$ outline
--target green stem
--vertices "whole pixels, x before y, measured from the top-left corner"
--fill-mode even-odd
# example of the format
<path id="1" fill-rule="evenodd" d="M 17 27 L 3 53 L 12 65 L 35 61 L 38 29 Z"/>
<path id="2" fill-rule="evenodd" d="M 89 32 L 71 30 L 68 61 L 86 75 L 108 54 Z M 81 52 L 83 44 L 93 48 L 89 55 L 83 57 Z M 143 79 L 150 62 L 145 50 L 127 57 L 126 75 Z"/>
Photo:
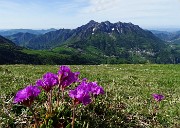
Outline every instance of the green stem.
<path id="1" fill-rule="evenodd" d="M 59 81 L 58 87 L 57 100 L 57 109 L 59 107 L 60 103 L 60 97 L 59 99 L 60 95 L 60 91 L 61 87 L 60 89 L 61 85 L 61 75 L 59 73 L 58 78 L 58 83 Z"/>
<path id="2" fill-rule="evenodd" d="M 62 95 L 62 104 L 64 101 L 64 89 L 65 88 L 61 87 Z"/>
<path id="3" fill-rule="evenodd" d="M 59 107 L 60 102 L 59 98 L 60 94 L 60 85 L 59 83 L 58 87 L 57 100 L 57 107 Z"/>
<path id="4" fill-rule="evenodd" d="M 60 82 L 58 86 L 57 100 L 57 107 L 59 107 L 60 103 L 60 90 L 62 93 L 62 104 L 64 100 L 64 89 L 60 84 Z"/>
<path id="5" fill-rule="evenodd" d="M 49 99 L 49 112 L 52 113 L 52 90 L 50 90 Z"/>
<path id="6" fill-rule="evenodd" d="M 156 128 L 157 124 L 157 119 L 156 121 L 158 108 L 157 102 L 154 101 L 153 112 L 153 121 L 154 119 L 153 126 L 155 126 Z M 155 121 L 155 125 L 154 123 Z"/>
<path id="7" fill-rule="evenodd" d="M 75 118 L 75 101 L 73 99 L 73 105 L 72 118 L 72 128 L 74 128 Z"/>
<path id="8" fill-rule="evenodd" d="M 36 117 L 35 113 L 31 106 L 29 108 L 32 113 L 34 117 L 35 123 L 35 128 L 38 128 L 39 126 L 38 121 Z"/>

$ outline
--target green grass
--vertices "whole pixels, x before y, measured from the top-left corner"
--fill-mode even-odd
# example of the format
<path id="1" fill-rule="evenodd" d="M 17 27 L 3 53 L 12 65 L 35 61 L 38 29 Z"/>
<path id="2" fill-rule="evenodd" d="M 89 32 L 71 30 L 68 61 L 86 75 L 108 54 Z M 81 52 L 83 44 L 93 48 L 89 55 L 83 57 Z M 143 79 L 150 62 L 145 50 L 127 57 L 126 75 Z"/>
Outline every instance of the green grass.
<path id="1" fill-rule="evenodd" d="M 98 81 L 99 85 L 103 86 L 106 92 L 104 96 L 100 97 L 95 105 L 90 105 L 82 110 L 77 112 L 77 121 L 85 124 L 80 127 L 84 127 L 87 125 L 92 128 L 97 127 L 117 128 L 120 127 L 155 127 L 160 128 L 165 127 L 172 128 L 176 127 L 180 127 L 180 82 L 180 65 L 130 65 L 125 64 L 121 65 L 85 65 L 87 66 L 79 65 L 71 65 L 72 71 L 80 71 L 81 75 L 79 76 L 82 78 L 86 77 L 91 81 Z M 0 94 L 1 98 L 0 103 L 0 126 L 7 127 L 9 126 L 14 127 L 15 117 L 17 117 L 17 111 L 15 111 L 11 101 L 16 92 L 27 85 L 32 84 L 45 73 L 49 71 L 56 73 L 59 67 L 60 66 L 54 65 L 0 65 Z M 153 115 L 153 110 L 155 103 L 151 95 L 154 93 L 159 93 L 165 95 L 165 99 L 156 105 L 158 106 L 157 115 Z M 27 111 L 24 108 L 20 111 Z"/>

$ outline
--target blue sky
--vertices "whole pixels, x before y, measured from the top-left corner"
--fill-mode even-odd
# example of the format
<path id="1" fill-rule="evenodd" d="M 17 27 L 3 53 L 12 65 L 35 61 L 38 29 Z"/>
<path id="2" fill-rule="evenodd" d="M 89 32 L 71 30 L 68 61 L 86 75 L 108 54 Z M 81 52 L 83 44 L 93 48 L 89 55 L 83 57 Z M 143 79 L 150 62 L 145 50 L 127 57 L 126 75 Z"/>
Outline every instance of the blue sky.
<path id="1" fill-rule="evenodd" d="M 59 28 L 75 28 L 84 24 L 85 24 L 91 20 L 94 20 L 100 22 L 108 20 L 113 23 L 118 21 L 125 22 L 130 22 L 134 24 L 138 25 L 143 28 L 180 28 L 180 0 L 0 0 L 0 29 L 28 28 L 36 29 Z"/>

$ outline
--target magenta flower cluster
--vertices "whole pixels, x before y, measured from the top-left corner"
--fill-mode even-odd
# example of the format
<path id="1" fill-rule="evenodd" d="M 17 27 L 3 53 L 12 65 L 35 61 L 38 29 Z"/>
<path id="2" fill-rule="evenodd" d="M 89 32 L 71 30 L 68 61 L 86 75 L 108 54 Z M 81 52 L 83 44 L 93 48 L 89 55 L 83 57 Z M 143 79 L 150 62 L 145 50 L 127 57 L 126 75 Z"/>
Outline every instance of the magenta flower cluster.
<path id="1" fill-rule="evenodd" d="M 14 103 L 19 103 L 24 105 L 28 107 L 32 104 L 33 100 L 39 95 L 41 91 L 40 90 L 37 86 L 30 85 L 28 86 L 27 87 L 23 89 L 18 91 L 14 99 Z"/>
<path id="2" fill-rule="evenodd" d="M 78 77 L 80 73 L 78 72 L 73 72 L 75 73 L 71 72 L 71 71 L 69 67 L 65 66 L 61 66 L 58 72 L 58 79 L 61 87 L 64 88 L 72 84 L 73 83 L 78 81 Z"/>
<path id="3" fill-rule="evenodd" d="M 36 85 L 41 87 L 47 92 L 49 92 L 53 87 L 54 86 L 58 84 L 58 75 L 48 72 L 49 73 L 44 74 L 42 79 L 37 80 Z"/>
<path id="4" fill-rule="evenodd" d="M 63 90 L 68 86 L 76 82 L 80 83 L 74 90 L 70 90 L 69 92 L 69 96 L 74 100 L 78 101 L 78 103 L 83 103 L 83 105 L 86 105 L 90 103 L 91 101 L 91 96 L 95 97 L 100 94 L 104 94 L 104 91 L 102 87 L 97 84 L 97 82 L 87 82 L 87 79 L 80 80 L 78 77 L 80 73 L 78 72 L 72 72 L 68 66 L 60 66 L 60 68 L 56 75 L 55 73 L 48 72 L 45 74 L 44 74 L 42 78 L 37 80 L 36 83 L 36 85 L 31 85 L 17 92 L 16 96 L 14 98 L 14 103 L 18 103 L 26 106 L 30 106 L 34 100 L 40 93 L 41 92 L 39 88 L 41 88 L 47 93 L 49 93 L 55 86 L 62 89 Z"/>
<path id="5" fill-rule="evenodd" d="M 69 96 L 76 101 L 77 105 L 79 103 L 83 103 L 81 104 L 86 105 L 90 103 L 91 101 L 91 96 L 94 96 L 95 97 L 100 94 L 104 94 L 104 91 L 102 87 L 97 84 L 97 82 L 89 82 L 88 84 L 87 79 L 83 79 L 79 86 L 77 86 L 74 90 L 70 90 L 69 92 Z"/>

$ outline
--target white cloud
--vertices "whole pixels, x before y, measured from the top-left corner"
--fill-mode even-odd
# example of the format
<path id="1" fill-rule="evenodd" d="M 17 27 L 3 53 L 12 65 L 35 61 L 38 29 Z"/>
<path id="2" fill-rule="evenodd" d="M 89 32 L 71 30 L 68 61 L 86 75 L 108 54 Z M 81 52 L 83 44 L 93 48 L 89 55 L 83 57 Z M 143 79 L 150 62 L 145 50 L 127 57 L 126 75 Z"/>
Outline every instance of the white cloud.
<path id="1" fill-rule="evenodd" d="M 116 7 L 116 3 L 120 0 L 90 0 L 89 3 L 90 6 L 86 8 L 83 9 L 84 13 L 93 13 L 102 11 L 111 9 L 115 7 Z"/>
<path id="2" fill-rule="evenodd" d="M 114 22 L 122 21 L 123 22 L 131 22 L 139 25 L 143 27 L 154 26 L 180 26 L 180 0 L 120 0 L 33 0 L 29 1 L 17 0 L 0 0 L 0 18 L 1 16 L 0 24 L 0 28 L 8 28 L 6 27 L 13 28 L 17 27 L 30 28 L 30 27 L 37 28 L 59 27 L 70 28 L 74 28 L 86 23 L 90 20 L 95 20 L 101 22 L 107 20 Z"/>
<path id="3" fill-rule="evenodd" d="M 89 0 L 89 6 L 82 9 L 80 13 L 79 12 L 79 17 L 83 17 L 85 19 L 93 19 L 99 21 L 109 20 L 113 22 L 121 21 L 124 22 L 131 22 L 137 24 L 144 27 L 151 26 L 156 26 L 164 24 L 167 24 L 173 26 L 180 26 L 180 23 L 176 22 L 180 20 L 180 1 L 178 0 L 148 0 L 150 1 L 144 0 L 94 0 Z"/>

